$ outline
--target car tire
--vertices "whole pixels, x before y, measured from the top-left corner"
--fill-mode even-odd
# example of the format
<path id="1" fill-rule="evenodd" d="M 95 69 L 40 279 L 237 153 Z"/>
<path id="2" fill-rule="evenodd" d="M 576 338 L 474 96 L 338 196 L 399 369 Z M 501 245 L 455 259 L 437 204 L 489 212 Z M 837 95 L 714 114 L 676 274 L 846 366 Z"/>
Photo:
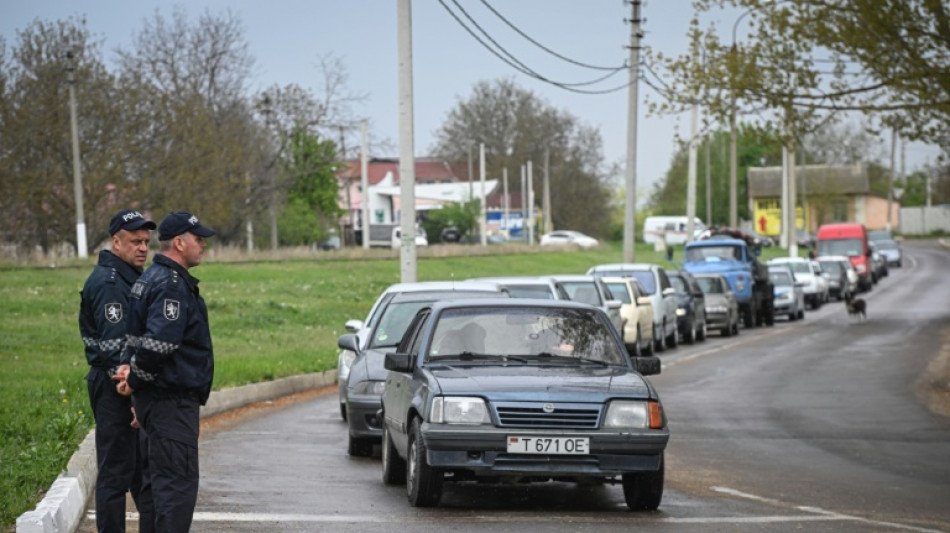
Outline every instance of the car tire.
<path id="1" fill-rule="evenodd" d="M 410 505 L 414 507 L 429 507 L 437 505 L 441 497 L 444 479 L 443 473 L 429 466 L 426 459 L 427 454 L 425 444 L 422 438 L 420 418 L 415 418 L 412 423 L 411 432 L 409 436 L 407 470 L 407 494 Z"/>
<path id="2" fill-rule="evenodd" d="M 804 314 L 804 309 L 799 309 L 798 312 L 798 318 L 800 319 L 804 319 L 805 313 Z"/>
<path id="3" fill-rule="evenodd" d="M 373 449 L 374 439 L 361 438 L 350 435 L 348 437 L 348 449 L 347 451 L 350 456 L 357 457 L 370 457 L 373 453 Z"/>
<path id="4" fill-rule="evenodd" d="M 690 325 L 689 329 L 683 337 L 683 342 L 688 344 L 692 344 L 696 342 L 697 335 L 696 330 L 696 324 L 694 320 Z"/>
<path id="5" fill-rule="evenodd" d="M 400 485 L 406 483 L 406 477 L 407 469 L 405 460 L 399 456 L 392 442 L 388 429 L 384 423 L 383 428 L 382 452 L 381 456 L 382 476 L 383 482 L 388 485 Z"/>
<path id="6" fill-rule="evenodd" d="M 744 324 L 746 328 L 751 328 L 755 326 L 757 318 L 756 317 L 754 308 L 750 303 L 748 312 L 743 313 Z"/>
<path id="7" fill-rule="evenodd" d="M 705 341 L 708 335 L 707 326 L 705 320 L 702 324 L 701 328 L 697 330 L 696 340 L 700 341 Z"/>
<path id="8" fill-rule="evenodd" d="M 666 339 L 666 344 L 668 348 L 674 348 L 678 345 L 679 337 L 679 329 L 677 325 L 674 325 L 673 331 Z M 664 331 L 666 327 L 666 323 L 664 323 Z"/>
<path id="9" fill-rule="evenodd" d="M 622 474 L 622 483 L 625 501 L 631 511 L 652 511 L 658 508 L 662 499 L 664 484 L 665 469 L 663 456 L 661 454 L 659 469 L 654 472 L 643 472 Z"/>
<path id="10" fill-rule="evenodd" d="M 347 416 L 346 407 L 345 403 L 340 403 L 340 414 L 343 421 L 348 421 Z"/>
<path id="11" fill-rule="evenodd" d="M 645 357 L 651 357 L 655 355 L 654 344 L 652 339 L 644 344 L 641 348 L 641 354 Z M 639 337 L 638 333 L 638 339 L 643 337 Z"/>
<path id="12" fill-rule="evenodd" d="M 658 353 L 662 352 L 666 349 L 665 322 L 664 327 L 659 333 L 656 330 L 654 324 L 654 352 Z"/>

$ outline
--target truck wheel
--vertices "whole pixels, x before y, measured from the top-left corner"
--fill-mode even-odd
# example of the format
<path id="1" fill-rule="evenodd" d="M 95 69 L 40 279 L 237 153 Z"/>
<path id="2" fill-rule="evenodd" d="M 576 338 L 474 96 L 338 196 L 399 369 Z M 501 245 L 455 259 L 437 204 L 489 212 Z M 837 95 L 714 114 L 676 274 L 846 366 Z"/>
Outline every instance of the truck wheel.
<path id="1" fill-rule="evenodd" d="M 743 318 L 744 324 L 746 328 L 751 328 L 755 326 L 756 317 L 755 316 L 754 309 L 751 305 L 743 310 Z"/>
<path id="2" fill-rule="evenodd" d="M 765 324 L 768 326 L 774 326 L 775 321 L 775 317 L 774 308 L 769 308 L 765 313 Z"/>

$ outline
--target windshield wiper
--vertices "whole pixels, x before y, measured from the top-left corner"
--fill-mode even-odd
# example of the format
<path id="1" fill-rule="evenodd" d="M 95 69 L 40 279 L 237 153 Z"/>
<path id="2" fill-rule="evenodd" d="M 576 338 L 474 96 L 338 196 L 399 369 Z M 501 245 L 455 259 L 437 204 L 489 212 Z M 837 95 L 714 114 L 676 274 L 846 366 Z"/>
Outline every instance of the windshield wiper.
<path id="1" fill-rule="evenodd" d="M 527 363 L 527 359 L 518 356 L 500 355 L 485 354 L 468 351 L 464 351 L 457 354 L 435 356 L 430 359 L 431 362 L 441 362 L 450 360 L 471 361 L 490 361 L 505 362 L 514 361 Z"/>
<path id="2" fill-rule="evenodd" d="M 594 364 L 600 366 L 611 366 L 611 364 L 601 360 L 560 355 L 555 354 L 548 352 L 542 352 L 536 355 L 546 360 L 568 363 L 573 363 Z"/>

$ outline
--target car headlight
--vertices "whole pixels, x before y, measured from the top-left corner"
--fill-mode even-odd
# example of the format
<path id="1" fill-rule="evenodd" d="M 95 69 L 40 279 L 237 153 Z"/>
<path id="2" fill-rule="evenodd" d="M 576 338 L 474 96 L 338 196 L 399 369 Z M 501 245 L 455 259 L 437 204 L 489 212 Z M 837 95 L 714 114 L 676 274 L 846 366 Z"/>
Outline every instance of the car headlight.
<path id="1" fill-rule="evenodd" d="M 634 428 L 645 429 L 650 428 L 655 429 L 662 428 L 663 423 L 660 403 L 652 401 L 628 401 L 619 400 L 610 402 L 603 424 L 604 428 Z"/>
<path id="2" fill-rule="evenodd" d="M 385 381 L 363 381 L 355 384 L 351 389 L 353 394 L 365 394 L 382 395 L 385 388 Z"/>
<path id="3" fill-rule="evenodd" d="M 685 308 L 677 308 L 676 311 L 676 316 L 679 317 L 685 316 L 687 312 Z"/>
<path id="4" fill-rule="evenodd" d="M 487 407 L 483 399 L 478 397 L 448 397 L 440 396 L 433 399 L 429 422 L 443 424 L 467 424 L 472 425 L 489 424 L 490 420 Z"/>

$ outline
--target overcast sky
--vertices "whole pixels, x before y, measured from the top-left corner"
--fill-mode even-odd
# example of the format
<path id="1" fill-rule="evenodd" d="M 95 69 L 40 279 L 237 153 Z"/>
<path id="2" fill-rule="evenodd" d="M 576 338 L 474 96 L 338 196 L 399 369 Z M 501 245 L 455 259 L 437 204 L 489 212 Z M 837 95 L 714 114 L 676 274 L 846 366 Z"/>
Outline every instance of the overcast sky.
<path id="1" fill-rule="evenodd" d="M 391 141 L 393 153 L 373 153 L 381 158 L 398 156 L 397 26 L 395 0 L 193 0 L 182 5 L 192 22 L 206 9 L 217 14 L 229 9 L 241 19 L 256 67 L 249 89 L 255 91 L 276 84 L 296 83 L 317 92 L 322 86 L 318 60 L 329 53 L 347 66 L 349 91 L 368 96 L 354 111 L 370 119 L 373 137 Z M 459 99 L 467 99 L 477 81 L 509 78 L 553 105 L 600 129 L 607 163 L 626 160 L 627 89 L 600 95 L 577 94 L 525 76 L 490 53 L 460 26 L 438 0 L 416 0 L 413 4 L 415 155 L 428 155 L 436 131 Z M 567 83 L 583 82 L 602 76 L 605 72 L 579 67 L 547 53 L 519 35 L 485 7 L 486 2 L 527 35 L 557 53 L 578 62 L 599 66 L 621 66 L 628 57 L 630 6 L 621 0 L 484 0 L 455 0 L 509 53 L 546 78 Z M 0 7 L 0 33 L 11 47 L 16 43 L 16 32 L 35 19 L 63 20 L 71 16 L 84 16 L 92 33 L 104 39 L 106 60 L 111 61 L 118 46 L 128 47 L 131 37 L 156 10 L 168 18 L 177 2 L 158 0 L 2 0 Z M 689 116 L 647 116 L 644 98 L 658 99 L 650 87 L 640 84 L 637 179 L 641 198 L 668 169 L 677 135 L 685 136 L 689 128 Z M 641 9 L 645 19 L 643 44 L 667 55 L 684 53 L 687 45 L 686 34 L 692 13 L 690 0 L 651 0 Z M 939 153 L 933 148 L 908 144 L 907 161 L 909 171 Z M 589 89 L 608 89 L 624 85 L 628 75 L 623 71 Z M 715 21 L 720 28 L 732 28 L 735 18 L 731 12 Z M 462 17 L 453 0 L 441 0 Z"/>

